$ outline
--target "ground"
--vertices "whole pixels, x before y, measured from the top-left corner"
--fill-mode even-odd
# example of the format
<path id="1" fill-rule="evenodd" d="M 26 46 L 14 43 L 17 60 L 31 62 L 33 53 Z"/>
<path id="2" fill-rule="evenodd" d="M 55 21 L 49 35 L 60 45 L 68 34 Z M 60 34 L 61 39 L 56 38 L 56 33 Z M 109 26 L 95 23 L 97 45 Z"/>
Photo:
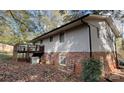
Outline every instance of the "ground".
<path id="1" fill-rule="evenodd" d="M 49 65 L 37 64 L 32 64 L 24 62 L 10 62 L 6 63 L 4 62 L 0 62 L 0 79 L 1 83 L 3 81 L 8 82 L 12 81 L 10 82 L 72 82 L 77 81 L 75 82 L 79 81 L 79 78 L 77 78 L 72 75 L 70 75 L 66 73 L 59 70 L 57 70 L 57 68 L 53 66 Z"/>
<path id="2" fill-rule="evenodd" d="M 0 53 L 0 82 L 81 82 L 80 77 L 75 77 L 74 74 L 70 74 L 63 72 L 60 70 L 59 70 L 53 65 L 37 64 L 33 64 L 25 62 L 16 62 L 12 61 L 12 55 L 9 55 L 5 53 Z M 124 69 L 120 69 L 118 70 L 117 71 L 117 72 L 111 74 L 107 79 L 108 79 L 110 80 L 103 79 L 99 81 L 101 82 L 106 82 L 110 81 L 115 82 L 124 82 Z"/>

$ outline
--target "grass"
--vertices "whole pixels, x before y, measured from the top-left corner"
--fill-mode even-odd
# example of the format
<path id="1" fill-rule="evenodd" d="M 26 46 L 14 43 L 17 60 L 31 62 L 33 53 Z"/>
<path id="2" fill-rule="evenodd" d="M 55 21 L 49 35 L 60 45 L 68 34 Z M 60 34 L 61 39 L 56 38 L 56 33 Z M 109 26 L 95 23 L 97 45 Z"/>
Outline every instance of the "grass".
<path id="1" fill-rule="evenodd" d="M 12 58 L 12 54 L 10 53 L 4 53 L 6 52 L 2 53 L 4 52 L 0 52 L 0 62 L 9 62 Z"/>

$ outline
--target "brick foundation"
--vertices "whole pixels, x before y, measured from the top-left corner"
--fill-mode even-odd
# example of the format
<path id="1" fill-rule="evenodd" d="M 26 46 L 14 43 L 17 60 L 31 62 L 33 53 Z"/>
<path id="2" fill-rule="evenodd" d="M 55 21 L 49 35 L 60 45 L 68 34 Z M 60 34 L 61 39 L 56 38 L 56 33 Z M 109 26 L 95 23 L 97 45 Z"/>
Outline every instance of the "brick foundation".
<path id="1" fill-rule="evenodd" d="M 58 52 L 53 52 L 51 53 L 45 53 L 43 57 L 41 58 L 45 61 L 42 61 L 47 64 L 52 64 L 57 66 L 57 68 L 62 69 L 64 71 L 68 72 L 70 71 L 71 73 L 75 73 L 75 75 L 80 76 L 81 70 L 82 70 L 81 61 L 85 60 L 89 58 L 90 58 L 90 53 L 88 52 L 62 52 L 64 53 Z M 116 60 L 115 62 L 115 57 L 114 53 L 97 52 L 96 52 L 94 52 L 92 53 L 93 57 L 93 58 L 98 59 L 104 63 L 104 70 L 103 68 L 104 75 L 108 74 L 112 72 L 116 69 L 116 63 L 115 65 Z M 59 64 L 59 55 L 62 54 L 66 56 L 66 66 L 63 66 Z"/>
<path id="2" fill-rule="evenodd" d="M 104 75 L 108 76 L 106 75 L 109 75 L 111 73 L 116 71 L 117 70 L 116 63 L 116 56 L 114 52 L 109 53 L 111 52 L 93 52 L 93 58 L 98 59 L 102 62 L 103 62 L 104 65 L 104 69 L 103 67 L 104 73 L 103 71 Z"/>

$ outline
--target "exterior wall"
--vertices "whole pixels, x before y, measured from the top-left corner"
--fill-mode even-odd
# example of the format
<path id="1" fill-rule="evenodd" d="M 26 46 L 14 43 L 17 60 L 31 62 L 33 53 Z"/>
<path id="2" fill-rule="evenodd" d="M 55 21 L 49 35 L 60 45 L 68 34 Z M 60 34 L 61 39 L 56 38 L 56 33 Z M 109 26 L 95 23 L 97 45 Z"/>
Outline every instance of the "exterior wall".
<path id="1" fill-rule="evenodd" d="M 65 32 L 65 42 L 61 43 L 59 41 L 59 35 L 57 35 L 53 36 L 53 41 L 51 42 L 50 43 L 49 38 L 45 39 L 44 39 L 42 44 L 46 46 L 45 47 L 44 62 L 48 63 L 49 64 L 53 64 L 57 66 L 58 68 L 62 69 L 67 72 L 70 71 L 74 72 L 75 74 L 79 76 L 82 68 L 80 62 L 85 60 L 86 59 L 90 58 L 89 55 L 90 55 L 89 40 L 89 34 L 88 27 L 86 26 L 79 26 L 79 27 L 71 29 L 70 30 L 70 31 Z M 114 46 L 115 37 L 112 31 L 108 25 L 102 20 L 93 20 L 91 21 L 87 21 L 91 24 L 91 34 L 93 58 L 99 59 L 104 65 L 103 70 L 104 68 L 104 75 L 106 75 L 110 73 L 115 71 L 116 67 L 115 61 L 116 63 L 115 50 L 115 44 Z M 66 57 L 66 66 L 61 66 L 59 63 L 59 56 L 60 54 L 64 54 Z M 97 31 L 98 32 L 99 30 L 99 35 L 98 35 Z M 95 28 L 97 27 L 98 29 Z"/>
<path id="2" fill-rule="evenodd" d="M 90 56 L 89 52 L 53 52 L 51 53 L 45 53 L 44 56 L 44 62 L 47 64 L 52 64 L 56 66 L 57 68 L 66 72 L 72 74 L 74 73 L 76 76 L 80 76 L 80 74 L 82 70 L 81 62 L 82 62 L 88 59 L 89 57 L 90 59 L 89 54 Z M 103 62 L 104 67 L 103 68 L 103 75 L 106 76 L 110 74 L 110 73 L 115 71 L 116 67 L 115 60 L 116 62 L 115 57 L 113 53 L 101 52 L 93 52 L 93 58 L 98 59 L 102 62 Z M 59 64 L 59 57 L 62 53 L 63 54 L 66 56 L 66 65 L 63 65 L 65 66 Z"/>
<path id="3" fill-rule="evenodd" d="M 59 41 L 59 34 L 53 36 L 53 41 L 51 42 L 50 43 L 49 38 L 44 39 L 42 44 L 45 45 L 45 52 L 90 52 L 89 43 L 89 31 L 88 27 L 84 25 L 85 26 L 81 26 L 73 28 L 68 31 L 65 31 L 65 41 L 61 43 Z M 115 36 L 111 29 L 105 21 L 101 20 L 89 20 L 91 21 L 86 21 L 92 25 L 90 25 L 91 27 L 91 33 L 92 47 L 92 51 L 95 52 L 110 52 L 115 51 L 115 43 L 114 45 L 115 40 Z M 99 35 L 98 37 L 98 33 L 99 31 Z"/>
<path id="4" fill-rule="evenodd" d="M 104 67 L 105 75 L 115 71 L 117 69 L 116 64 L 116 55 L 115 50 L 116 52 L 115 47 L 115 36 L 113 32 L 112 31 L 112 30 L 106 22 L 102 20 L 95 20 L 93 21 L 89 21 L 91 28 L 91 34 L 92 46 L 93 58 L 99 59 L 100 61 L 104 63 Z"/>
<path id="5" fill-rule="evenodd" d="M 73 28 L 66 32 L 65 30 L 64 36 L 65 34 L 65 38 L 64 42 L 60 43 L 59 38 L 59 34 L 54 36 L 53 37 L 53 41 L 51 42 L 50 43 L 49 38 L 43 40 L 43 45 L 45 45 L 45 52 L 89 52 L 89 37 L 88 30 L 87 26 L 81 26 Z"/>
<path id="6" fill-rule="evenodd" d="M 110 74 L 111 73 L 115 72 L 117 70 L 116 63 L 116 58 L 114 52 L 93 52 L 93 58 L 98 59 L 103 63 L 103 75 L 106 76 Z"/>
<path id="7" fill-rule="evenodd" d="M 59 34 L 53 36 L 53 40 L 54 41 L 50 42 L 49 38 L 44 39 L 42 43 L 45 47 L 45 53 L 43 57 L 42 58 L 42 63 L 51 64 L 56 65 L 59 69 L 67 72 L 71 72 L 74 73 L 79 76 L 81 71 L 81 65 L 80 63 L 81 61 L 86 59 L 89 58 L 89 50 L 90 52 L 89 43 L 89 34 L 88 27 L 84 25 L 83 27 L 82 25 L 71 29 L 68 29 L 70 30 L 66 32 L 65 30 L 64 35 L 64 42 L 61 42 L 60 44 L 59 38 Z M 62 54 L 66 56 L 66 66 L 63 66 L 59 64 L 59 56 Z"/>
<path id="8" fill-rule="evenodd" d="M 44 60 L 46 63 L 47 64 L 53 64 L 54 65 L 59 69 L 66 72 L 71 74 L 75 73 L 76 76 L 80 76 L 80 74 L 82 70 L 81 66 L 81 62 L 89 58 L 89 52 L 54 52 L 50 53 L 45 53 L 44 56 Z M 66 58 L 66 64 L 64 65 L 59 64 L 59 57 L 61 54 L 65 56 Z"/>
<path id="9" fill-rule="evenodd" d="M 91 26 L 91 33 L 92 47 L 92 51 L 95 52 L 110 52 L 115 51 L 115 42 L 114 44 L 115 40 L 115 36 L 111 29 L 105 21 L 101 20 L 96 20 L 92 21 L 90 21 L 88 22 L 93 25 L 89 25 Z"/>
<path id="10" fill-rule="evenodd" d="M 59 41 L 59 33 L 58 35 L 54 35 L 53 37 L 53 41 L 51 42 L 50 43 L 49 38 L 43 40 L 43 45 L 45 45 L 45 52 L 90 52 L 89 47 L 89 34 L 88 27 L 86 26 L 81 26 L 73 28 L 66 32 L 65 30 L 65 42 L 61 43 Z M 91 20 L 93 21 L 88 21 L 88 22 L 93 25 L 89 25 L 91 26 L 91 33 L 92 47 L 92 51 L 95 52 L 110 52 L 115 51 L 115 36 L 111 29 L 105 21 L 101 20 Z M 99 37 L 98 34 L 98 29 L 99 31 Z"/>

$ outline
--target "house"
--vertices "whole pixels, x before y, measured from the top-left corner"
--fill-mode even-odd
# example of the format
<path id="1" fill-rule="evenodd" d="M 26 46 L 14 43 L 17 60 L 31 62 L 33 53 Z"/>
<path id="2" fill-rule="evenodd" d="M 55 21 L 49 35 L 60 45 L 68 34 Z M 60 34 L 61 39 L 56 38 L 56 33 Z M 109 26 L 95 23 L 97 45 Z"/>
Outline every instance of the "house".
<path id="1" fill-rule="evenodd" d="M 43 54 L 41 57 L 42 61 L 40 62 L 44 62 L 47 64 L 52 64 L 56 66 L 58 68 L 66 72 L 70 71 L 75 72 L 75 74 L 79 75 L 81 71 L 81 61 L 85 60 L 89 58 L 95 58 L 100 60 L 104 64 L 103 71 L 104 75 L 113 72 L 117 69 L 117 60 L 116 45 L 115 41 L 116 39 L 119 35 L 120 34 L 118 29 L 111 17 L 96 15 L 86 15 L 84 16 L 79 18 L 66 24 L 61 26 L 61 27 L 56 28 L 51 31 L 45 33 L 37 37 L 30 41 L 36 45 L 40 45 L 45 47 L 44 48 Z"/>

